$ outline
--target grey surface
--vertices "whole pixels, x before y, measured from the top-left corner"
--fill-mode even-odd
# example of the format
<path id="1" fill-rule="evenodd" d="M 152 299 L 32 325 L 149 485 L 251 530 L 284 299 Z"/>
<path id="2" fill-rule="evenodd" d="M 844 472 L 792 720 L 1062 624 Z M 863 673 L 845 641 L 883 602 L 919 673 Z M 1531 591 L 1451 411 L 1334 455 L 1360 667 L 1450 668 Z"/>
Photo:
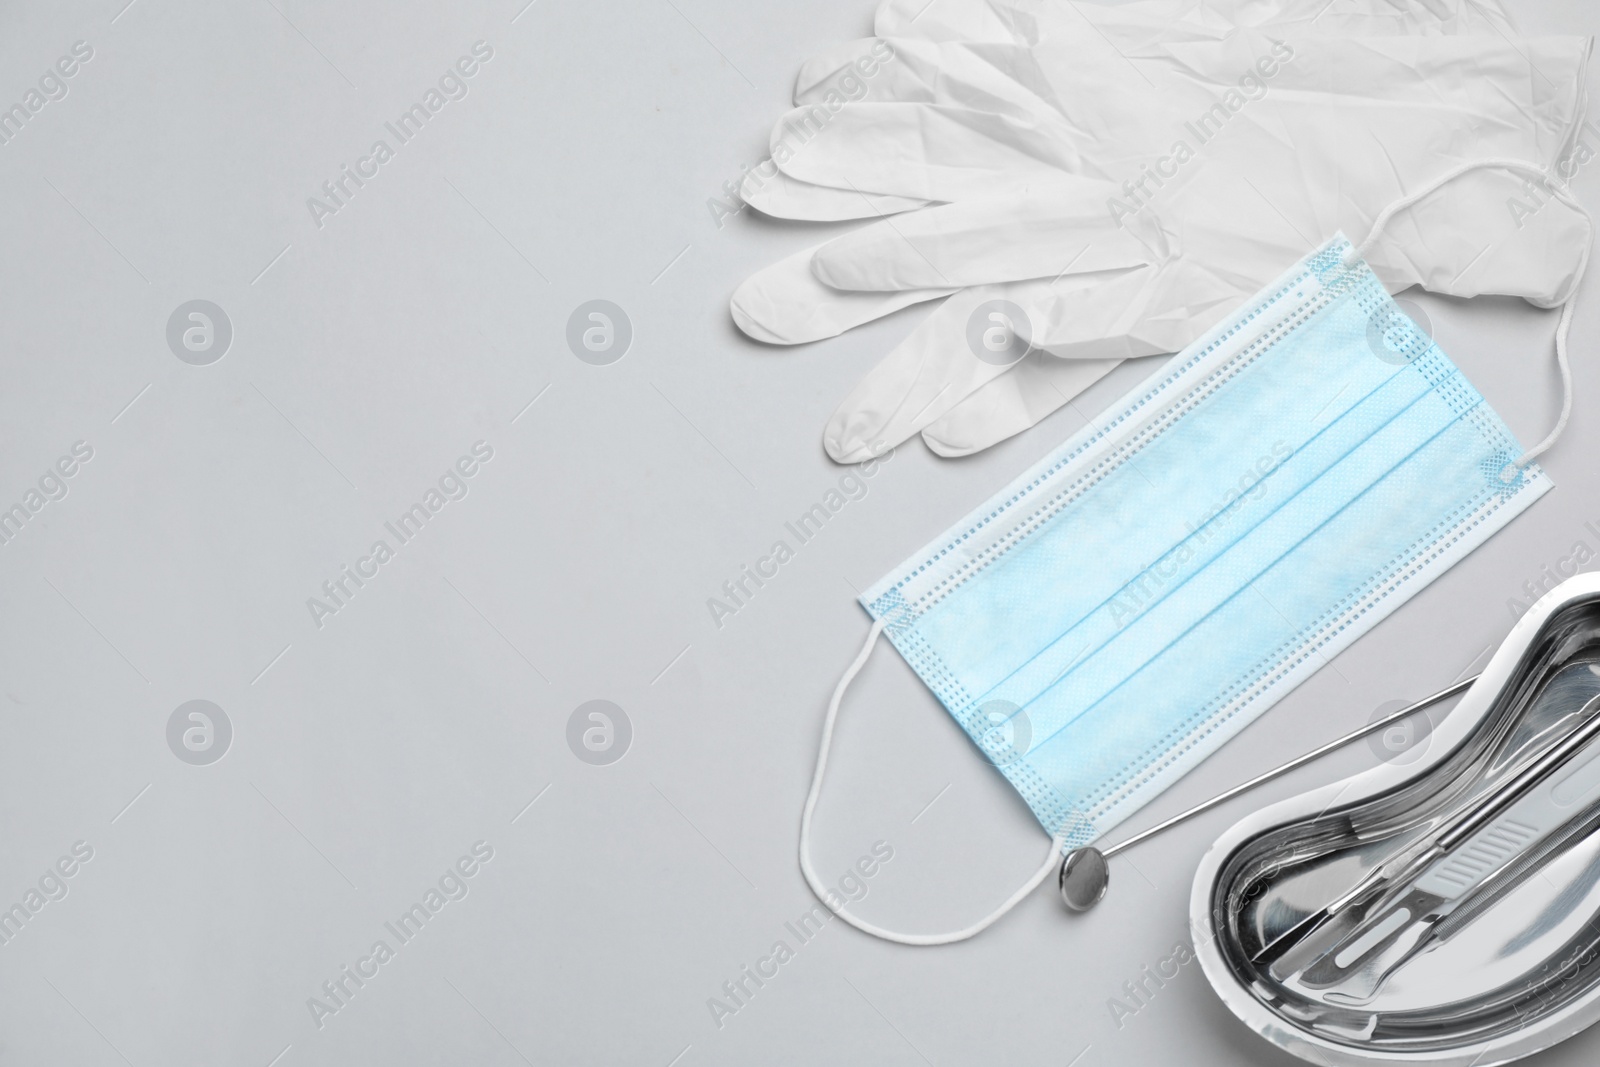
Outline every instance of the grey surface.
<path id="1" fill-rule="evenodd" d="M 1184 941 L 1188 880 L 1207 841 L 1255 803 L 1244 798 L 1112 861 L 1114 890 L 1091 915 L 1070 915 L 1044 890 L 975 942 L 935 950 L 883 945 L 833 922 L 804 945 L 784 928 L 812 906 L 794 861 L 798 818 L 826 697 L 867 629 L 853 595 L 1082 424 L 1073 408 L 979 458 L 941 462 L 913 441 L 736 615 L 715 626 L 705 603 L 839 480 L 818 439 L 833 405 L 918 316 L 915 311 L 795 352 L 750 345 L 729 324 L 725 300 L 745 274 L 815 239 L 818 229 L 739 216 L 718 228 L 705 203 L 761 151 L 800 60 L 871 25 L 863 0 L 756 6 L 716 1 L 421 3 L 74 1 L 3 8 L 0 99 L 13 101 L 80 39 L 95 55 L 0 153 L 5 388 L 0 391 L 0 502 L 9 507 L 80 439 L 94 454 L 1 552 L 0 901 L 17 902 L 80 840 L 94 853 L 0 950 L 0 1064 L 673 1064 L 1287 1062 L 1229 1016 L 1193 963 L 1120 1022 L 1108 1003 Z M 1046 845 L 1028 812 L 892 652 L 879 649 L 847 704 L 818 825 L 817 866 L 842 875 L 879 840 L 894 848 L 855 908 L 873 920 L 910 931 L 963 926 L 1022 881 Z M 1590 294 L 1574 324 L 1577 414 L 1547 465 L 1558 488 L 1124 827 L 1144 826 L 1479 666 L 1510 625 L 1512 599 L 1562 560 L 1600 552 L 1598 312 Z M 1448 301 L 1417 294 L 1440 341 L 1525 441 L 1542 435 L 1556 409 L 1549 314 L 1509 300 Z M 481 38 L 495 53 L 415 139 L 318 229 L 305 204 Z M 494 450 L 452 500 L 320 629 L 305 604 L 481 440 Z M 452 901 L 319 1028 L 306 1002 L 357 960 L 478 841 L 494 849 Z M 633 328 L 625 357 L 601 366 L 567 349 L 568 316 L 598 298 L 623 307 Z M 224 308 L 233 336 L 221 359 L 183 361 L 168 347 L 168 317 L 201 298 Z M 200 764 L 169 748 L 169 718 L 190 700 L 213 701 L 232 729 L 223 758 Z M 716 1024 L 706 1002 L 783 939 L 795 952 L 737 1013 Z M 589 708 L 598 699 L 622 709 L 632 736 L 621 760 L 580 759 Z M 1262 803 L 1371 764 L 1380 752 L 1362 744 L 1263 789 Z M 1525 30 L 1592 32 L 1588 0 L 1545 1 L 1518 11 Z M 1090 413 L 1149 371 L 1132 365 L 1077 405 Z M 1600 1033 L 1550 1052 L 1543 1063 L 1593 1063 Z"/>

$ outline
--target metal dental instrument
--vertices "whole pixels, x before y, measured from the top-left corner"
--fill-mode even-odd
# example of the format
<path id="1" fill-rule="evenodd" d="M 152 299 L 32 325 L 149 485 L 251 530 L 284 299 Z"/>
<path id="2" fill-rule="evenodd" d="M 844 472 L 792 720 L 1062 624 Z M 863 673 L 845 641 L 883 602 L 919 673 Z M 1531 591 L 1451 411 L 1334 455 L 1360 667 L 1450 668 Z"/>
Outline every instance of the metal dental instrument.
<path id="1" fill-rule="evenodd" d="M 1600 697 L 1591 698 L 1576 714 L 1579 725 L 1565 738 L 1514 768 L 1505 780 L 1444 821 L 1438 828 L 1388 863 L 1381 864 L 1351 890 L 1295 927 L 1301 939 L 1354 904 L 1375 900 L 1373 911 L 1305 966 L 1296 969 L 1295 979 L 1310 988 L 1328 988 L 1350 982 L 1347 994 L 1353 1003 L 1371 997 L 1387 976 L 1426 945 L 1442 923 L 1479 883 L 1573 816 L 1572 805 L 1592 799 L 1600 782 L 1593 773 L 1568 798 L 1552 792 L 1555 774 L 1600 737 Z M 1385 900 L 1409 885 L 1402 898 Z M 1270 945 L 1258 958 L 1265 958 L 1275 947 Z"/>
<path id="2" fill-rule="evenodd" d="M 1344 745 L 1377 732 L 1433 704 L 1462 692 L 1472 685 L 1480 676 L 1475 674 L 1424 698 L 1238 785 L 1204 802 L 1103 850 L 1092 846 L 1083 846 L 1068 851 L 1063 859 L 1058 876 L 1058 885 L 1063 902 L 1073 911 L 1087 911 L 1102 899 L 1109 885 L 1109 858 L 1144 840 L 1217 806 L 1249 790 L 1298 768 Z"/>

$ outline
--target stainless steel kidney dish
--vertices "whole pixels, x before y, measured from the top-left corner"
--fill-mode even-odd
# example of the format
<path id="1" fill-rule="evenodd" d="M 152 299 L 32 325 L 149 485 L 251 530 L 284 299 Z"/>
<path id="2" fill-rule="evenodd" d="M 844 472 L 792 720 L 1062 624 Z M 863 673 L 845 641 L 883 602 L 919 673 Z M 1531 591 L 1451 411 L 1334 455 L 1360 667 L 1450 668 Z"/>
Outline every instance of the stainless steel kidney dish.
<path id="1" fill-rule="evenodd" d="M 1201 861 L 1191 898 L 1191 929 L 1203 971 L 1231 1010 L 1265 1039 L 1311 1062 L 1337 1064 L 1405 1063 L 1489 1067 L 1547 1048 L 1600 1019 L 1600 576 L 1587 575 L 1563 583 L 1520 619 L 1483 674 L 1437 730 L 1428 758 L 1409 766 L 1385 765 L 1251 814 L 1224 834 Z"/>

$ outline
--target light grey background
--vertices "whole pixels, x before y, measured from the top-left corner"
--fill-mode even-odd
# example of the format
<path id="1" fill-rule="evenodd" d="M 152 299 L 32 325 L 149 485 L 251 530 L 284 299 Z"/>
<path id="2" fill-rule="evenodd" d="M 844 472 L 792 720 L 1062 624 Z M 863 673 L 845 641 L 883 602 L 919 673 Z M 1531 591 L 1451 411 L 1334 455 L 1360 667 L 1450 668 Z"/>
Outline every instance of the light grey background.
<path id="1" fill-rule="evenodd" d="M 1228 1015 L 1193 964 L 1119 1028 L 1107 1002 L 1184 939 L 1190 872 L 1212 836 L 1252 806 L 1372 764 L 1379 754 L 1362 744 L 1115 860 L 1111 897 L 1090 916 L 1069 916 L 1042 890 L 976 942 L 928 951 L 878 943 L 835 922 L 802 947 L 784 927 L 812 905 L 795 865 L 797 825 L 826 697 L 867 629 L 855 594 L 1082 424 L 1073 408 L 985 455 L 949 463 L 911 443 L 737 615 L 715 626 L 705 603 L 838 481 L 819 431 L 843 393 L 917 320 L 916 310 L 799 351 L 761 349 L 732 329 L 725 302 L 739 279 L 830 229 L 739 216 L 718 228 L 706 203 L 762 151 L 803 58 L 871 28 L 866 0 L 754 5 L 723 0 L 311 3 L 304 0 L 68 0 L 0 8 L 0 104 L 10 105 L 79 39 L 95 54 L 0 153 L 1 506 L 10 507 L 80 439 L 94 455 L 0 553 L 0 908 L 18 901 L 79 840 L 94 854 L 0 951 L 0 1064 L 343 1064 L 1289 1063 Z M 986 911 L 1032 871 L 1047 844 L 1030 815 L 897 657 L 881 648 L 847 705 L 818 825 L 818 867 L 842 874 L 880 839 L 894 848 L 856 910 L 901 930 L 953 928 Z M 1480 665 L 1513 621 L 1509 601 L 1579 544 L 1600 551 L 1600 315 L 1589 284 L 1573 329 L 1577 414 L 1547 465 L 1558 488 L 1138 816 L 1146 824 Z M 1526 441 L 1554 417 L 1553 316 L 1510 301 L 1419 297 L 1441 342 Z M 432 122 L 319 229 L 305 204 L 480 39 L 494 55 Z M 469 486 L 319 629 L 306 605 L 479 440 L 494 449 Z M 452 866 L 482 840 L 494 858 L 320 1028 L 307 1004 Z M 182 363 L 166 346 L 168 315 L 194 298 L 216 302 L 232 320 L 232 348 L 210 366 Z M 632 349 L 608 367 L 581 362 L 565 346 L 568 314 L 594 298 L 626 309 Z M 589 700 L 612 700 L 632 722 L 632 748 L 609 766 L 581 761 L 567 745 L 568 716 Z M 190 699 L 224 708 L 234 735 L 223 759 L 197 767 L 167 748 L 168 717 Z M 737 1014 L 715 1023 L 706 1003 L 782 939 L 797 951 Z M 1587 34 L 1598 21 L 1588 0 L 1518 4 L 1524 30 Z M 1092 413 L 1150 370 L 1135 365 L 1102 382 L 1077 408 Z M 1600 1032 L 1543 1056 L 1547 1064 L 1593 1063 Z"/>

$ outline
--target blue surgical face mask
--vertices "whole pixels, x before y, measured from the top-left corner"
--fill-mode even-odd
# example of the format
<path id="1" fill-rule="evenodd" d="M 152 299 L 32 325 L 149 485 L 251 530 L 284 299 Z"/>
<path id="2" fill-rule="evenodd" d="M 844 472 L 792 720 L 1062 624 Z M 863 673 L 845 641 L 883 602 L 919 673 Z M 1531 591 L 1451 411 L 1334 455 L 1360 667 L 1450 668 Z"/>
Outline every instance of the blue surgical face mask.
<path id="1" fill-rule="evenodd" d="M 1346 264 L 1349 243 L 1340 236 L 1312 254 L 1096 421 L 869 589 L 860 600 L 901 654 L 1027 803 L 1057 848 L 1086 844 L 1142 806 L 1552 487 L 1491 408 L 1432 340 L 1414 327 L 1362 261 Z M 827 733 L 844 687 L 867 656 L 865 649 L 835 695 Z M 910 940 L 933 944 L 966 932 Z M 805 830 L 823 770 L 820 759 Z"/>

